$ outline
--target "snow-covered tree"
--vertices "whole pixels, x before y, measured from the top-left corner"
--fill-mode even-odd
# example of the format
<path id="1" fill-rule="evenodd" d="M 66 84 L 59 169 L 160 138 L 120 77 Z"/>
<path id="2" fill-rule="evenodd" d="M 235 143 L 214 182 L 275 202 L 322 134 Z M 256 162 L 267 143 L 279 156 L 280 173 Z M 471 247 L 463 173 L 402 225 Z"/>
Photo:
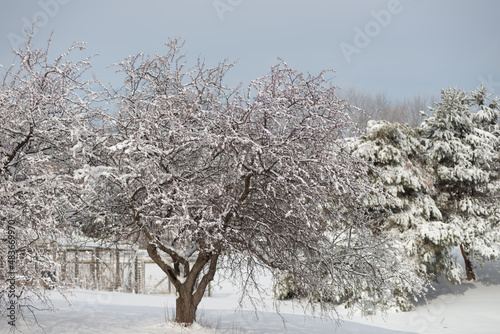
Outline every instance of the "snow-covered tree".
<path id="1" fill-rule="evenodd" d="M 271 68 L 268 74 L 252 82 L 244 92 L 224 86 L 224 75 L 234 64 L 223 62 L 212 68 L 199 61 L 194 67 L 187 69 L 179 41 L 169 42 L 167 54 L 150 57 L 141 54 L 128 58 L 118 66 L 127 79 L 117 98 L 120 106 L 105 146 L 99 155 L 101 160 L 83 168 L 77 173 L 86 186 L 86 197 L 92 219 L 83 228 L 94 234 L 116 239 L 145 238 L 149 255 L 167 275 L 177 291 L 176 322 L 192 323 L 205 290 L 221 263 L 241 272 L 242 282 L 254 282 L 253 275 L 261 268 L 288 275 L 305 291 L 309 291 L 308 300 L 327 306 L 332 296 L 350 291 L 353 301 L 361 301 L 367 294 L 383 303 L 396 280 L 408 282 L 410 293 L 420 291 L 425 283 L 401 267 L 394 250 L 387 244 L 383 233 L 375 233 L 373 213 L 362 205 L 364 197 L 370 194 L 371 188 L 362 181 L 363 170 L 361 161 L 343 151 L 342 134 L 351 126 L 345 106 L 322 73 L 316 76 L 295 71 L 282 62 Z"/>
<path id="2" fill-rule="evenodd" d="M 50 301 L 44 293 L 44 286 L 54 288 L 60 285 L 56 273 L 58 265 L 52 255 L 51 243 L 64 238 L 66 221 L 71 204 L 67 199 L 73 185 L 70 177 L 74 168 L 78 165 L 77 157 L 80 152 L 80 139 L 86 136 L 85 128 L 90 124 L 91 115 L 89 111 L 92 100 L 90 85 L 82 77 L 89 66 L 89 58 L 75 62 L 73 57 L 75 49 L 84 49 L 84 44 L 74 44 L 67 52 L 53 60 L 49 59 L 49 49 L 34 49 L 30 39 L 22 50 L 15 51 L 15 61 L 10 67 L 4 68 L 0 84 L 0 234 L 1 241 L 0 248 L 0 312 L 5 312 L 14 302 L 17 314 L 23 314 L 22 310 L 27 308 L 31 311 L 32 299 L 37 298 L 50 307 Z"/>
<path id="3" fill-rule="evenodd" d="M 369 203 L 370 206 L 383 204 L 390 210 L 391 214 L 383 224 L 383 229 L 391 231 L 409 261 L 414 261 L 416 270 L 421 268 L 423 272 L 435 278 L 442 276 L 452 282 L 459 282 L 461 267 L 457 265 L 450 253 L 451 248 L 454 244 L 454 232 L 448 225 L 442 222 L 442 216 L 432 197 L 436 194 L 431 172 L 426 170 L 426 166 L 423 157 L 425 153 L 425 146 L 418 130 L 406 124 L 392 123 L 385 121 L 370 121 L 367 127 L 366 134 L 352 141 L 351 146 L 355 154 L 372 163 L 377 168 L 370 174 L 373 186 L 383 190 L 387 197 L 380 197 L 373 203 Z"/>
<path id="4" fill-rule="evenodd" d="M 435 200 L 443 216 L 443 221 L 449 225 L 455 236 L 454 242 L 461 250 L 465 263 L 468 280 L 475 279 L 473 259 L 480 261 L 496 259 L 499 255 L 499 208 L 498 193 L 495 187 L 498 181 L 500 139 L 498 130 L 500 117 L 498 99 L 491 99 L 483 86 L 474 92 L 466 92 L 455 89 L 442 90 L 441 99 L 432 110 L 432 115 L 425 120 L 421 126 L 428 141 L 427 160 L 434 171 L 436 192 Z"/>

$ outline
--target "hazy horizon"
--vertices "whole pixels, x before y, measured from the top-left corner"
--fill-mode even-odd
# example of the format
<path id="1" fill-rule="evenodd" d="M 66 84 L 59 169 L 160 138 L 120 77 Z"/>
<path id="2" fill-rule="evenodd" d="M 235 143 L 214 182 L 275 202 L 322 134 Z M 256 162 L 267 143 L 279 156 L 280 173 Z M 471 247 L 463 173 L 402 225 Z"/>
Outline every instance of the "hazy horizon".
<path id="1" fill-rule="evenodd" d="M 500 10 L 500 2 L 496 1 L 409 0 L 315 1 L 278 0 L 270 2 L 259 0 L 222 0 L 208 1 L 194 0 L 187 2 L 149 0 L 145 1 L 117 0 L 79 2 L 74 0 L 4 1 L 0 24 L 0 64 L 7 66 L 12 60 L 11 48 L 21 46 L 25 37 L 23 29 L 38 21 L 34 38 L 36 46 L 42 47 L 53 30 L 53 53 L 61 52 L 75 41 L 87 42 L 88 51 L 84 54 L 101 53 L 94 61 L 94 71 L 105 82 L 114 82 L 118 79 L 106 66 L 139 52 L 151 53 L 165 51 L 164 43 L 170 38 L 178 37 L 186 41 L 185 50 L 191 58 L 202 57 L 210 66 L 226 58 L 239 61 L 237 65 L 229 74 L 228 80 L 232 82 L 247 82 L 268 72 L 270 66 L 276 63 L 278 57 L 283 59 L 293 68 L 308 72 L 317 73 L 323 69 L 333 69 L 332 83 L 343 88 L 354 88 L 372 93 L 385 92 L 392 98 L 400 99 L 417 95 L 439 95 L 441 88 L 454 87 L 472 90 L 484 82 L 490 91 L 500 94 L 500 67 L 496 64 L 500 58 L 500 21 L 496 17 Z"/>

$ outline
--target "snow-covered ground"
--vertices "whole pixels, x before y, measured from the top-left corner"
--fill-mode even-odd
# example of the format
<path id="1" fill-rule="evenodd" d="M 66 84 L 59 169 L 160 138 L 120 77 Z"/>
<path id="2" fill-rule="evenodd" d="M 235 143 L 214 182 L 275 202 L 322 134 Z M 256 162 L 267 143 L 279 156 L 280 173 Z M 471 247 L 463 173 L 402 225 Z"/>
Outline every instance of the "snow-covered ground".
<path id="1" fill-rule="evenodd" d="M 19 329 L 24 333 L 56 333 L 66 334 L 81 333 L 101 333 L 105 334 L 120 333 L 171 333 L 175 334 L 186 333 L 206 334 L 225 333 L 339 333 L 468 333 L 500 333 L 500 263 L 488 263 L 485 268 L 478 268 L 479 281 L 455 286 L 440 284 L 429 296 L 429 305 L 419 305 L 415 311 L 403 313 L 390 313 L 385 316 L 377 315 L 367 318 L 357 315 L 350 318 L 344 318 L 339 327 L 330 320 L 324 320 L 305 315 L 302 309 L 288 302 L 281 305 L 279 314 L 272 309 L 273 302 L 270 298 L 264 301 L 267 307 L 260 307 L 257 312 L 250 305 L 239 307 L 238 294 L 232 286 L 226 283 L 214 289 L 213 296 L 203 300 L 198 312 L 198 323 L 189 328 L 179 327 L 165 321 L 172 317 L 176 297 L 168 295 L 146 295 L 110 292 L 102 292 L 78 290 L 70 297 L 72 307 L 60 296 L 54 294 L 53 299 L 58 311 L 54 313 L 39 313 L 36 318 L 44 330 L 33 323 L 30 327 L 18 320 Z M 10 327 L 5 318 L 0 318 L 0 333 L 7 333 Z M 347 311 L 339 309 L 340 315 L 345 317 Z"/>

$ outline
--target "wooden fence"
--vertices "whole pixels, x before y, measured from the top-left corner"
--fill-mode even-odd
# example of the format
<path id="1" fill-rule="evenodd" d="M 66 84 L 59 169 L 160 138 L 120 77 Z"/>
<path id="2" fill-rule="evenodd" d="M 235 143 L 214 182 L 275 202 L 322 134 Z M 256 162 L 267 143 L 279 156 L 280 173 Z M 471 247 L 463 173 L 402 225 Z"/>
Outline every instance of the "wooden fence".
<path id="1" fill-rule="evenodd" d="M 70 245 L 57 245 L 53 243 L 45 246 L 52 259 L 57 263 L 57 267 L 41 273 L 45 278 L 56 278 L 69 286 L 89 290 L 117 291 L 152 294 L 167 294 L 176 293 L 167 276 L 149 257 L 146 251 L 127 245 L 105 245 L 94 243 L 85 243 Z M 7 259 L 0 256 L 0 279 L 6 271 Z M 211 296 L 211 285 L 207 287 L 206 295 Z"/>
<path id="2" fill-rule="evenodd" d="M 170 294 L 175 292 L 166 274 L 150 259 L 145 250 L 141 250 L 127 246 L 115 246 L 111 247 L 95 245 L 87 246 L 52 246 L 54 260 L 59 264 L 59 270 L 54 274 L 63 282 L 71 286 L 89 290 L 117 291 L 153 294 Z M 211 286 L 209 285 L 205 294 L 211 296 Z"/>
<path id="3" fill-rule="evenodd" d="M 60 266 L 57 275 L 60 280 L 70 285 L 84 289 L 95 290 L 117 291 L 132 292 L 139 292 L 141 283 L 140 270 L 138 270 L 139 262 L 137 258 L 137 251 L 133 249 L 122 248 L 92 247 L 59 247 L 56 252 L 56 260 Z"/>

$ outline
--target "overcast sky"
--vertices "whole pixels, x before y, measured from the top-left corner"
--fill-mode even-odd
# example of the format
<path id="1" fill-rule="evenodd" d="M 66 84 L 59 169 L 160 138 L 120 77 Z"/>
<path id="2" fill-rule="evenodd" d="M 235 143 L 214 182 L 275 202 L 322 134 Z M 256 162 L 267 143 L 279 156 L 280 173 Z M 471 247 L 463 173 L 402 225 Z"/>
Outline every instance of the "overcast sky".
<path id="1" fill-rule="evenodd" d="M 95 62 L 94 72 L 105 81 L 113 82 L 118 79 L 105 66 L 141 51 L 148 53 L 165 51 L 164 43 L 170 38 L 179 37 L 186 41 L 186 50 L 191 57 L 203 57 L 209 65 L 223 59 L 238 60 L 238 65 L 230 72 L 229 81 L 245 83 L 268 72 L 269 68 L 281 56 L 292 68 L 314 73 L 327 68 L 337 71 L 331 82 L 344 88 L 352 87 L 371 92 L 385 91 L 393 98 L 399 99 L 416 95 L 439 95 L 440 89 L 450 86 L 474 90 L 483 80 L 489 89 L 500 95 L 500 0 L 309 0 L 176 0 L 0 0 L 0 64 L 7 65 L 12 62 L 11 48 L 19 47 L 25 38 L 23 29 L 38 20 L 35 43 L 42 47 L 50 33 L 54 30 L 53 51 L 58 53 L 75 41 L 88 42 L 88 52 L 102 54 Z"/>

